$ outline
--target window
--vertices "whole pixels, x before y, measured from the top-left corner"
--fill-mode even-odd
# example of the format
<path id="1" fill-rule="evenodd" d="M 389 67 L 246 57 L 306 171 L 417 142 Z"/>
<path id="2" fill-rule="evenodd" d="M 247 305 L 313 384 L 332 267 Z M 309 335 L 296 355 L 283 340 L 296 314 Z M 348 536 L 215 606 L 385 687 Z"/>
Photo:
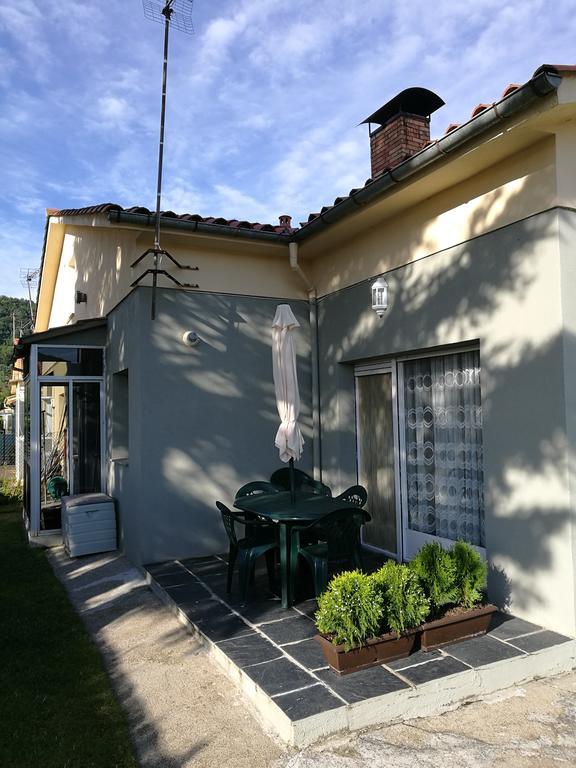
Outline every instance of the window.
<path id="1" fill-rule="evenodd" d="M 101 376 L 103 372 L 103 354 L 102 349 L 96 348 L 71 347 L 38 347 L 38 374 L 44 376 Z"/>
<path id="2" fill-rule="evenodd" d="M 128 459 L 129 455 L 129 378 L 128 369 L 115 373 L 112 377 L 112 413 L 111 436 L 111 458 L 114 460 Z"/>

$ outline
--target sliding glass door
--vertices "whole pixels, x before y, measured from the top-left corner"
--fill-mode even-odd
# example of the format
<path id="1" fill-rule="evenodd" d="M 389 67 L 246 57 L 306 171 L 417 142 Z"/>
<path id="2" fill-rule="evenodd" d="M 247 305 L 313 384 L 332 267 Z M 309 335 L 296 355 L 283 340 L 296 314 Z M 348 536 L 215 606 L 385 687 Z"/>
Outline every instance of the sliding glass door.
<path id="1" fill-rule="evenodd" d="M 403 533 L 405 557 L 410 558 L 426 541 L 437 540 L 447 546 L 455 540 L 462 539 L 479 548 L 485 548 L 484 523 L 482 424 L 479 352 L 472 351 L 407 361 L 401 364 L 400 378 L 401 382 L 400 413 L 402 417 L 401 440 L 401 456 L 403 472 Z"/>
<path id="2" fill-rule="evenodd" d="M 410 559 L 426 541 L 439 541 L 444 547 L 461 538 L 483 551 L 485 546 L 484 522 L 482 427 L 479 351 L 467 350 L 456 353 L 387 361 L 380 366 L 357 367 L 356 374 L 359 482 L 367 488 L 372 521 L 364 528 L 363 540 L 365 544 L 402 559 Z"/>
<path id="3" fill-rule="evenodd" d="M 357 373 L 356 384 L 358 435 L 358 470 L 359 482 L 368 490 L 368 510 L 372 520 L 364 526 L 362 534 L 363 544 L 395 557 L 398 557 L 398 541 L 399 527 L 397 523 L 397 468 L 395 408 L 395 376 L 391 367 L 377 372 L 366 371 Z"/>

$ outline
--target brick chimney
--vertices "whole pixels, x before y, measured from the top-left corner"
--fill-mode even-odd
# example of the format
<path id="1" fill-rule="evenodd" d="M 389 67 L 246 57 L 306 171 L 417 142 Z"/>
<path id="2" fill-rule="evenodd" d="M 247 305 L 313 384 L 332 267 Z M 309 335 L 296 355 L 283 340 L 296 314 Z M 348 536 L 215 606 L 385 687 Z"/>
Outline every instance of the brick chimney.
<path id="1" fill-rule="evenodd" d="M 375 179 L 386 171 L 393 168 L 422 149 L 430 140 L 430 115 L 444 104 L 443 100 L 431 91 L 423 88 L 409 88 L 399 94 L 362 122 L 369 124 L 370 130 L 371 165 L 371 178 Z M 379 126 L 371 130 L 371 124 Z"/>

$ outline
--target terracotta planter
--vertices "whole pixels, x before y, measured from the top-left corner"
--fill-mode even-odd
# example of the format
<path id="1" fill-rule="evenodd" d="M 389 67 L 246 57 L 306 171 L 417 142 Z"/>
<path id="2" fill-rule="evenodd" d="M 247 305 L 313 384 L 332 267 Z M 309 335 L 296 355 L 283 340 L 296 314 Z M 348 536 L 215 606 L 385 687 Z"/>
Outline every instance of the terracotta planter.
<path id="1" fill-rule="evenodd" d="M 463 612 L 450 614 L 437 620 L 425 623 L 421 628 L 421 649 L 427 651 L 465 639 L 487 633 L 493 613 L 499 610 L 493 605 L 489 604 Z"/>
<path id="2" fill-rule="evenodd" d="M 344 645 L 334 645 L 326 636 L 316 635 L 314 639 L 320 644 L 327 662 L 334 671 L 341 675 L 346 674 L 398 659 L 408 657 L 413 650 L 420 629 L 406 630 L 408 631 L 399 636 L 395 633 L 391 633 L 378 637 L 369 639 L 365 645 L 348 651 L 344 650 Z"/>

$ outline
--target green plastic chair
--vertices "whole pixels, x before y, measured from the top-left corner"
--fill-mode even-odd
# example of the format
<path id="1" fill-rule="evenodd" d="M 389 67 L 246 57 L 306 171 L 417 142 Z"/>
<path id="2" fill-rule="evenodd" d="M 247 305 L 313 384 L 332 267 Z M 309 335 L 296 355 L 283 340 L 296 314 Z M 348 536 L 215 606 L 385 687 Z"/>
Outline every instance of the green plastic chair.
<path id="1" fill-rule="evenodd" d="M 367 502 L 367 491 L 362 485 L 353 485 L 337 496 L 335 498 L 336 500 L 354 504 L 361 508 L 365 506 Z"/>
<path id="2" fill-rule="evenodd" d="M 277 493 L 279 492 L 279 488 L 274 485 L 270 482 L 264 481 L 252 481 L 242 486 L 236 493 L 235 498 L 239 498 L 249 496 L 254 496 L 266 494 Z"/>
<path id="3" fill-rule="evenodd" d="M 367 502 L 367 491 L 362 485 L 353 485 L 337 496 L 336 499 L 343 502 L 355 504 L 357 507 L 361 508 L 365 506 Z M 361 524 L 358 528 L 356 533 L 358 550 L 361 552 L 361 541 L 360 532 Z M 367 520 L 371 519 L 369 515 Z"/>
<path id="4" fill-rule="evenodd" d="M 291 590 L 294 595 L 294 584 L 297 568 L 298 556 L 302 556 L 311 566 L 314 578 L 315 594 L 317 598 L 325 589 L 328 583 L 329 570 L 342 570 L 346 567 L 362 568 L 359 533 L 360 527 L 371 518 L 363 509 L 356 512 L 347 508 L 332 512 L 307 526 L 294 526 L 291 532 L 291 555 L 290 568 Z M 310 536 L 320 539 L 317 543 L 310 544 L 302 543 L 303 536 Z"/>
<path id="5" fill-rule="evenodd" d="M 330 497 L 332 496 L 331 490 L 327 485 L 315 480 L 306 473 L 298 469 L 293 469 L 295 491 L 302 491 Z M 290 469 L 286 466 L 275 471 L 271 476 L 270 480 L 273 485 L 283 490 L 290 490 Z"/>
<path id="6" fill-rule="evenodd" d="M 62 496 L 67 495 L 68 489 L 67 482 L 65 478 L 61 476 L 55 475 L 48 480 L 46 486 L 47 493 L 50 495 L 52 499 L 57 500 L 61 498 Z"/>
<path id="7" fill-rule="evenodd" d="M 267 481 L 253 481 L 244 485 L 236 492 L 235 499 L 251 496 L 251 497 L 275 493 L 280 493 L 279 489 Z M 252 527 L 249 521 L 258 520 L 256 515 L 250 512 L 244 512 L 246 520 L 246 530 L 248 537 L 258 539 L 262 536 L 265 530 L 258 526 Z"/>
<path id="8" fill-rule="evenodd" d="M 272 588 L 274 579 L 275 553 L 278 549 L 277 530 L 275 526 L 242 513 L 235 513 L 217 500 L 216 505 L 222 516 L 223 523 L 229 539 L 229 549 L 227 579 L 227 593 L 231 592 L 234 567 L 237 559 L 239 569 L 241 600 L 245 603 L 249 585 L 253 578 L 256 559 L 262 555 L 266 555 L 266 562 L 270 587 Z M 236 536 L 235 523 L 245 526 L 247 537 L 240 539 Z"/>

